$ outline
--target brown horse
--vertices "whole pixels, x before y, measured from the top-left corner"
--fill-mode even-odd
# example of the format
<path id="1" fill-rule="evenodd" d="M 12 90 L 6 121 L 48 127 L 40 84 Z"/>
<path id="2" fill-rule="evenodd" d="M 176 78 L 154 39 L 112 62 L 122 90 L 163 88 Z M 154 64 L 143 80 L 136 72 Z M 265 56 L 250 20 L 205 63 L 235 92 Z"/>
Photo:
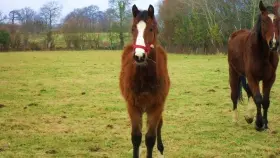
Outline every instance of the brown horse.
<path id="1" fill-rule="evenodd" d="M 121 92 L 127 104 L 127 108 L 131 123 L 132 130 L 131 133 L 131 139 L 133 146 L 133 157 L 135 158 L 139 157 L 139 149 L 142 138 L 142 117 L 143 113 L 147 113 L 147 122 L 148 130 L 145 136 L 145 142 L 147 149 L 147 157 L 152 157 L 153 148 L 157 138 L 157 147 L 162 156 L 164 148 L 161 136 L 161 130 L 163 122 L 162 117 L 162 113 L 164 109 L 164 104 L 169 91 L 170 83 L 167 66 L 167 56 L 164 50 L 157 42 L 158 29 L 154 13 L 154 9 L 152 5 L 149 6 L 148 10 L 140 11 L 134 4 L 132 8 L 133 18 L 132 31 L 133 43 L 126 46 L 122 54 L 120 78 L 119 79 L 119 84 Z"/>
<path id="2" fill-rule="evenodd" d="M 273 7 L 271 6 L 265 7 L 260 0 L 259 7 L 261 12 L 258 16 L 257 23 L 251 31 L 247 30 L 240 30 L 233 33 L 230 37 L 228 43 L 228 52 L 229 74 L 229 79 L 231 90 L 231 98 L 233 105 L 234 118 L 237 122 L 237 102 L 242 98 L 241 93 L 243 87 L 247 93 L 248 98 L 252 97 L 257 108 L 256 120 L 255 124 L 256 130 L 260 131 L 268 128 L 267 113 L 270 103 L 270 92 L 273 84 L 276 78 L 276 71 L 279 59 L 277 54 L 279 43 L 278 39 L 279 31 L 279 19 L 278 10 L 279 6 L 276 2 Z M 249 123 L 253 123 L 253 117 L 252 113 L 245 115 L 245 120 Z M 263 97 L 261 94 L 259 84 L 261 80 L 263 83 Z M 261 107 L 263 107 L 263 115 L 262 117 Z M 248 112 L 252 112 L 252 109 L 248 109 Z"/>

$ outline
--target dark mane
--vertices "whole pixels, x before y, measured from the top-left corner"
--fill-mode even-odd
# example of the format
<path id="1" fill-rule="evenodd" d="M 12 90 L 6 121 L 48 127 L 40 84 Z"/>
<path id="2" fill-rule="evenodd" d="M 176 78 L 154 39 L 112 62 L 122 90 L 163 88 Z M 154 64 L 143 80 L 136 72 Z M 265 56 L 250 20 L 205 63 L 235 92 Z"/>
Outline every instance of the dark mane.
<path id="1" fill-rule="evenodd" d="M 138 19 L 140 20 L 147 21 L 148 19 L 148 11 L 146 10 L 142 11 L 140 11 L 137 16 Z"/>
<path id="2" fill-rule="evenodd" d="M 261 14 L 259 14 L 257 18 L 256 27 L 255 27 L 258 39 L 261 39 L 262 38 L 261 31 Z"/>
<path id="3" fill-rule="evenodd" d="M 255 30 L 257 34 L 259 40 L 263 39 L 262 38 L 261 31 L 261 23 L 262 19 L 261 18 L 261 14 L 259 14 L 257 18 L 257 21 L 255 26 Z M 268 14 L 274 14 L 274 8 L 272 6 L 268 6 L 266 7 Z"/>

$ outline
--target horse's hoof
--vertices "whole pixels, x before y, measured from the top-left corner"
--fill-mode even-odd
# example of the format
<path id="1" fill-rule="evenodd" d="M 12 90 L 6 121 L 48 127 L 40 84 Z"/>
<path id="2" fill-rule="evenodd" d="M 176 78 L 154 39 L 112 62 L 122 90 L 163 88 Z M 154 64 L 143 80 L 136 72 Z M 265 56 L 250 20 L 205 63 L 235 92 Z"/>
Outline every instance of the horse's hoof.
<path id="1" fill-rule="evenodd" d="M 264 126 L 260 123 L 256 123 L 255 125 L 255 129 L 260 132 L 265 130 Z"/>
<path id="2" fill-rule="evenodd" d="M 265 130 L 264 129 L 263 127 L 262 127 L 255 126 L 255 129 L 260 132 Z"/>
<path id="3" fill-rule="evenodd" d="M 247 123 L 250 124 L 253 122 L 253 118 L 251 118 L 246 115 L 247 116 L 244 116 Z"/>
<path id="4" fill-rule="evenodd" d="M 263 128 L 265 129 L 263 130 L 269 130 L 269 128 L 267 124 L 264 124 Z"/>

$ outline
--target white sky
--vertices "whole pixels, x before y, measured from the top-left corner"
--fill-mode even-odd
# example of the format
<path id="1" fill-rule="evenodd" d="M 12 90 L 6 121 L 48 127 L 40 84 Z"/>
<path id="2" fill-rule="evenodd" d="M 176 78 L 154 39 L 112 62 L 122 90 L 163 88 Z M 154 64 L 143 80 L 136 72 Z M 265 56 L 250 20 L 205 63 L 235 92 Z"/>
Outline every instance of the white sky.
<path id="1" fill-rule="evenodd" d="M 25 7 L 29 7 L 35 10 L 35 11 L 39 11 L 40 7 L 45 3 L 50 1 L 52 0 L 0 0 L 0 9 L 4 14 L 8 14 L 11 10 L 24 8 Z M 95 5 L 99 6 L 100 10 L 106 10 L 108 7 L 108 0 L 57 0 L 59 3 L 63 5 L 62 17 L 66 15 L 74 9 L 76 8 L 80 8 L 85 7 L 91 5 Z M 160 0 L 134 0 L 133 4 L 137 5 L 139 9 L 147 9 L 149 5 L 150 4 L 154 5 L 155 10 L 157 10 L 157 2 Z"/>

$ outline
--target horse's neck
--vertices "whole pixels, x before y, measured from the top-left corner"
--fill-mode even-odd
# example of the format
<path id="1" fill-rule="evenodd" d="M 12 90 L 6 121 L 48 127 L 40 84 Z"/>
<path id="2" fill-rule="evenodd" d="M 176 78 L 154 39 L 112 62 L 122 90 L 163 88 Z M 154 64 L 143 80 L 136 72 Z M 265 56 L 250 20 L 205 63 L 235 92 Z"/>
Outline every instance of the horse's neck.
<path id="1" fill-rule="evenodd" d="M 256 57 L 257 54 L 261 59 L 268 58 L 269 56 L 270 51 L 265 39 L 263 39 L 261 35 L 260 35 L 256 32 L 252 32 L 251 35 L 251 42 L 253 50 L 252 50 Z"/>

